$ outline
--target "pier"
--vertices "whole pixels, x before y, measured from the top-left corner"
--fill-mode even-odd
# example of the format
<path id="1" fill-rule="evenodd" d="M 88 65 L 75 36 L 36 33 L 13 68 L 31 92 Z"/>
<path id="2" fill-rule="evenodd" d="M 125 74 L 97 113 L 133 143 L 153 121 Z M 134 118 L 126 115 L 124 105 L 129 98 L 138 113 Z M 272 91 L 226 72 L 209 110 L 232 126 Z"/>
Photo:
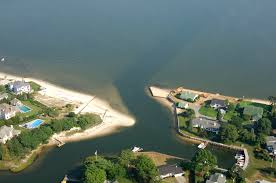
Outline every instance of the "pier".
<path id="1" fill-rule="evenodd" d="M 56 138 L 53 139 L 57 141 L 57 146 L 59 147 L 61 147 L 66 144 L 62 141 Z"/>

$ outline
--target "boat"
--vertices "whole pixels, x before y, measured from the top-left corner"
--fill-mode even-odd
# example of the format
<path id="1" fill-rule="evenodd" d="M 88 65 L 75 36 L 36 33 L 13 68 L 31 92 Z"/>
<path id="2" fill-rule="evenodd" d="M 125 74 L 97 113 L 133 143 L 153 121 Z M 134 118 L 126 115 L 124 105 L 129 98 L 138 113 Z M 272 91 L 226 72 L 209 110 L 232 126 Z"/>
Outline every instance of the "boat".
<path id="1" fill-rule="evenodd" d="M 202 143 L 198 145 L 198 148 L 201 149 L 205 149 L 208 144 L 208 142 L 204 142 L 206 143 Z"/>
<path id="2" fill-rule="evenodd" d="M 235 159 L 244 159 L 244 155 L 240 154 L 236 154 L 235 157 Z"/>
<path id="3" fill-rule="evenodd" d="M 1 62 L 4 62 L 5 60 L 5 58 L 3 56 L 1 59 Z"/>
<path id="4" fill-rule="evenodd" d="M 143 151 L 143 148 L 135 146 L 130 150 L 133 152 L 138 152 Z"/>

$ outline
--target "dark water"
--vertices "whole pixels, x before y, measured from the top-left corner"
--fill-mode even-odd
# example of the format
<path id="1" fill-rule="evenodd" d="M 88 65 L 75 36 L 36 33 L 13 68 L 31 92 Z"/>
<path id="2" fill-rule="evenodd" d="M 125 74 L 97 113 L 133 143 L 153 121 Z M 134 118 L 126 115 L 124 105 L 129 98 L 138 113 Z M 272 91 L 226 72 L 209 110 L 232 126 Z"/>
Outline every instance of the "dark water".
<path id="1" fill-rule="evenodd" d="M 163 0 L 141 1 L 127 0 L 60 0 L 56 1 L 28 0 L 22 1 L 18 0 L 8 1 L 1 0 L 0 5 L 0 56 L 6 56 L 8 62 L 0 63 L 0 71 L 2 71 L 40 78 L 67 87 L 96 95 L 107 100 L 117 109 L 128 112 L 136 118 L 137 122 L 135 126 L 105 137 L 74 143 L 66 144 L 63 148 L 48 150 L 37 160 L 35 164 L 22 173 L 14 174 L 7 172 L 0 172 L 0 182 L 6 183 L 21 182 L 57 182 L 61 180 L 68 170 L 76 166 L 84 157 L 94 153 L 97 148 L 99 153 L 112 154 L 136 144 L 142 146 L 147 150 L 151 150 L 179 156 L 186 158 L 191 158 L 196 150 L 195 146 L 182 142 L 174 133 L 171 113 L 148 96 L 145 91 L 145 87 L 151 84 L 158 84 L 169 87 L 175 87 L 181 85 L 191 88 L 223 93 L 230 95 L 265 98 L 276 93 L 275 77 L 276 63 L 276 13 L 275 9 L 276 1 L 272 0 L 260 1 L 251 0 L 233 1 L 197 1 L 175 0 L 171 1 Z M 218 156 L 220 166 L 229 167 L 233 161 L 230 153 L 223 150 L 211 150 Z"/>

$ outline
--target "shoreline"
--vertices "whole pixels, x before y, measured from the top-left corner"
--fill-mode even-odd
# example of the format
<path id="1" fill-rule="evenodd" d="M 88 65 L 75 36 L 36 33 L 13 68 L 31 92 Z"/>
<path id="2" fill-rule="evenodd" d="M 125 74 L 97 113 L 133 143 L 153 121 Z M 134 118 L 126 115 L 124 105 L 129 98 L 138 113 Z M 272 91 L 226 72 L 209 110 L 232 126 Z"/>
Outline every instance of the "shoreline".
<path id="1" fill-rule="evenodd" d="M 129 127 L 135 125 L 135 118 L 127 114 L 125 114 L 114 109 L 105 101 L 96 97 L 97 96 L 82 93 L 77 91 L 70 90 L 60 86 L 41 80 L 33 78 L 28 78 L 24 77 L 24 81 L 28 82 L 32 81 L 40 85 L 44 89 L 38 92 L 39 98 L 36 98 L 36 100 L 42 103 L 48 102 L 53 103 L 60 103 L 63 105 L 69 104 L 73 104 L 77 106 L 73 111 L 77 114 L 89 113 L 93 113 L 99 115 L 102 119 L 102 123 L 98 125 L 89 128 L 83 131 L 76 131 L 75 133 L 68 135 L 67 133 L 71 131 L 64 131 L 54 135 L 49 139 L 47 144 L 40 145 L 35 151 L 39 151 L 45 147 L 52 147 L 58 144 L 55 139 L 59 139 L 63 142 L 75 142 L 94 138 L 104 136 L 109 134 L 118 132 L 120 128 Z M 15 80 L 22 80 L 22 77 L 1 72 L 0 73 L 0 81 Z M 37 159 L 32 157 L 33 153 L 32 151 L 24 158 L 20 160 L 21 164 L 25 169 L 24 163 L 28 162 L 30 166 L 31 163 L 27 161 L 32 158 Z M 34 154 L 39 155 L 41 152 Z M 12 166 L 10 170 L 12 171 Z"/>

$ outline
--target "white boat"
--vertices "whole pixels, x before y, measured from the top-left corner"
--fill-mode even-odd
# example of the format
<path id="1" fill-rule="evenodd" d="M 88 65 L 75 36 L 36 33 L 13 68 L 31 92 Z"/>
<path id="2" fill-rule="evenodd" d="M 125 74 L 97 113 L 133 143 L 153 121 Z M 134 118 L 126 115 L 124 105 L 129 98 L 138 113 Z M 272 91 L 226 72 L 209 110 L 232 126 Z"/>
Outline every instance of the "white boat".
<path id="1" fill-rule="evenodd" d="M 5 60 L 5 58 L 3 56 L 1 59 L 1 62 L 4 62 Z"/>
<path id="2" fill-rule="evenodd" d="M 198 148 L 201 149 L 205 149 L 208 143 L 209 142 L 204 142 L 206 143 L 202 143 L 198 145 Z"/>
<path id="3" fill-rule="evenodd" d="M 235 159 L 239 159 L 243 158 L 244 160 L 244 155 L 240 154 L 236 154 L 235 157 Z"/>
<path id="4" fill-rule="evenodd" d="M 143 148 L 134 146 L 132 149 L 132 152 L 138 152 L 143 151 Z"/>

